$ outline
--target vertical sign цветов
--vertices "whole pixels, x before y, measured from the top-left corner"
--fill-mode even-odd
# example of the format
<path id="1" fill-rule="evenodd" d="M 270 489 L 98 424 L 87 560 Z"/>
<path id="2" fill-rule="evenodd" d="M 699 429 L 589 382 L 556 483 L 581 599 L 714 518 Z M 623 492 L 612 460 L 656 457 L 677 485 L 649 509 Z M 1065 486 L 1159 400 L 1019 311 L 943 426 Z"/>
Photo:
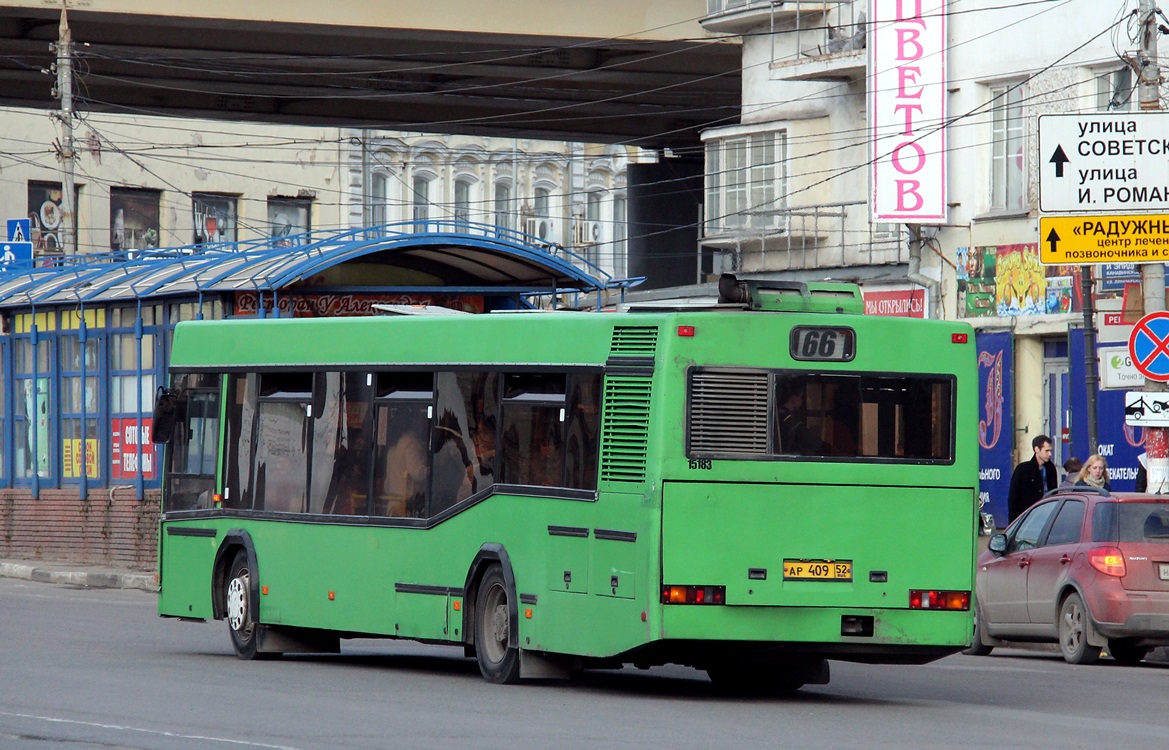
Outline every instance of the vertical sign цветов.
<path id="1" fill-rule="evenodd" d="M 946 161 L 944 124 L 946 115 L 946 0 L 870 0 L 868 50 L 869 107 L 871 155 L 871 212 L 874 222 L 940 222 L 946 219 Z"/>

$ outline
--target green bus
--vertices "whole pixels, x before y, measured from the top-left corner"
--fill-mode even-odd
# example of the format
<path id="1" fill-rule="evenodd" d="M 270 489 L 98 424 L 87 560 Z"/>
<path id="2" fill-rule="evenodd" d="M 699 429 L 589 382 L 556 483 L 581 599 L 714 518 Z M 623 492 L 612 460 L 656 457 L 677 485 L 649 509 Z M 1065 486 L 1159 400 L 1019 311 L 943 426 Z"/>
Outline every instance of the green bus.
<path id="1" fill-rule="evenodd" d="M 971 596 L 977 524 L 976 358 L 972 330 L 964 323 L 865 316 L 859 290 L 851 285 L 728 279 L 718 303 L 621 311 L 207 321 L 180 324 L 174 334 L 170 387 L 160 392 L 154 418 L 155 440 L 167 444 L 159 553 L 160 615 L 191 620 L 226 619 L 235 653 L 247 660 L 294 652 L 337 652 L 342 639 L 386 637 L 461 646 L 490 682 L 566 677 L 581 669 L 682 664 L 706 671 L 713 682 L 733 688 L 791 688 L 828 682 L 828 660 L 919 664 L 959 651 L 972 642 Z"/>

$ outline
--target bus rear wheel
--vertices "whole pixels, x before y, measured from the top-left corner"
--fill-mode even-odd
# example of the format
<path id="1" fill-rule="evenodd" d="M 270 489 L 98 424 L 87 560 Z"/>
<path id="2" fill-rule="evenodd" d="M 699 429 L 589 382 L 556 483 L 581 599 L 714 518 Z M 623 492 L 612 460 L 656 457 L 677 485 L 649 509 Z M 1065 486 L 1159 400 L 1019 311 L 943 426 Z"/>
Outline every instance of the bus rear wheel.
<path id="1" fill-rule="evenodd" d="M 481 673 L 487 681 L 498 684 L 513 684 L 519 680 L 519 657 L 518 648 L 509 646 L 511 634 L 511 624 L 516 618 L 516 610 L 500 566 L 492 565 L 486 572 L 478 588 L 475 610 L 475 653 Z"/>
<path id="2" fill-rule="evenodd" d="M 251 573 L 246 552 L 240 551 L 236 555 L 231 566 L 227 585 L 225 591 L 225 610 L 232 644 L 236 654 L 240 659 L 251 660 L 256 659 L 277 658 L 281 655 L 277 653 L 263 653 L 258 650 L 259 636 L 263 626 L 254 621 L 254 603 L 252 599 L 250 580 Z"/>

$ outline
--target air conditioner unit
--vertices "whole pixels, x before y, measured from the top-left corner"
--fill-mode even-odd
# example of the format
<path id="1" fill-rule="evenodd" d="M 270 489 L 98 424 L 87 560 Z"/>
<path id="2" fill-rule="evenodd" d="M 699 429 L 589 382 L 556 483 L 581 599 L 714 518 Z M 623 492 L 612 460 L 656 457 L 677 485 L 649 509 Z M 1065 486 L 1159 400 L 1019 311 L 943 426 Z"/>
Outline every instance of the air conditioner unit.
<path id="1" fill-rule="evenodd" d="M 552 241 L 552 236 L 553 232 L 552 223 L 549 219 L 542 218 L 538 220 L 537 228 L 535 233 L 541 240 Z"/>
<path id="2" fill-rule="evenodd" d="M 596 244 L 600 242 L 600 227 L 599 222 L 583 220 L 578 220 L 574 226 L 574 244 L 580 246 L 592 244 Z"/>

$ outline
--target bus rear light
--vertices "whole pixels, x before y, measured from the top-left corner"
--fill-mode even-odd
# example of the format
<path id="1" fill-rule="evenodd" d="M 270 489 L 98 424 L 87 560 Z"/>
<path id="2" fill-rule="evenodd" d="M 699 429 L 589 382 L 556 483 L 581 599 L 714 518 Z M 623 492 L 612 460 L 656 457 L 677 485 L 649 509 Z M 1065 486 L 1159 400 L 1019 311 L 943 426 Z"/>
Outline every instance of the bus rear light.
<path id="1" fill-rule="evenodd" d="M 1088 556 L 1089 564 L 1098 571 L 1108 576 L 1122 577 L 1126 576 L 1126 565 L 1122 551 L 1115 547 L 1098 547 L 1089 551 Z"/>
<path id="2" fill-rule="evenodd" d="M 696 332 L 694 326 L 688 325 L 679 325 L 677 331 L 678 335 L 681 337 L 694 337 Z"/>
<path id="3" fill-rule="evenodd" d="M 928 609 L 941 610 L 968 611 L 970 607 L 971 592 L 967 591 L 920 590 L 909 590 L 909 608 L 914 609 Z"/>
<path id="4" fill-rule="evenodd" d="M 952 333 L 952 343 L 959 344 L 963 344 L 968 343 L 968 333 Z"/>
<path id="5" fill-rule="evenodd" d="M 725 586 L 677 586 L 665 585 L 662 589 L 662 604 L 696 604 L 719 605 L 725 604 Z"/>

